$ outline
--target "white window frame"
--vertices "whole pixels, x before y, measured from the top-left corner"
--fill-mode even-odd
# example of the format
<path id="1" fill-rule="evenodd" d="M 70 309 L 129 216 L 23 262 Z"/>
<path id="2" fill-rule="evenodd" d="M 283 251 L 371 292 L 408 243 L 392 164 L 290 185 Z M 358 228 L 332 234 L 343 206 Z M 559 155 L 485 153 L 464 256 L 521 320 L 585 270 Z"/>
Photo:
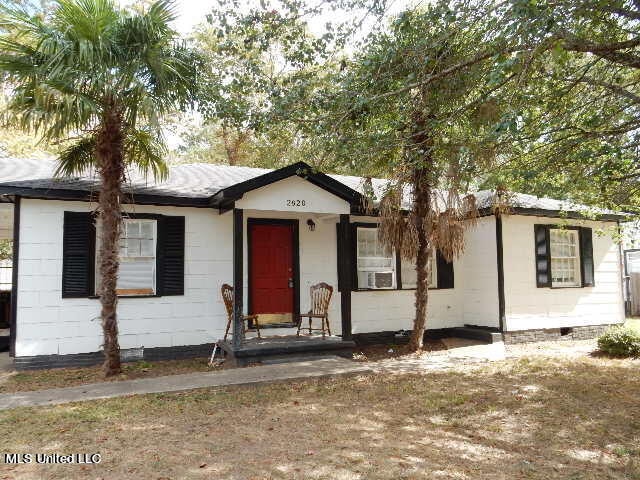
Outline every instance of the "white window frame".
<path id="1" fill-rule="evenodd" d="M 563 287 L 578 288 L 582 286 L 581 269 L 581 259 L 579 231 L 576 229 L 549 229 L 549 245 L 551 284 L 552 288 Z M 573 263 L 573 273 L 574 281 L 564 280 L 555 280 L 554 267 L 557 272 L 559 262 L 565 262 L 566 259 L 570 261 L 566 263 Z M 574 255 L 569 255 L 557 252 L 557 247 L 574 247 Z M 557 237 L 558 233 L 572 241 L 559 241 Z M 554 256 L 554 247 L 556 247 L 556 252 Z M 570 271 L 564 267 L 562 270 Z"/>
<path id="2" fill-rule="evenodd" d="M 152 287 L 149 289 L 138 289 L 141 291 L 133 291 L 137 289 L 124 289 L 116 288 L 116 293 L 120 296 L 142 296 L 157 295 L 157 289 L 156 281 L 157 277 L 157 252 L 158 230 L 157 219 L 153 218 L 124 218 L 122 222 L 120 239 L 119 240 L 119 261 L 121 265 L 124 263 L 153 259 L 153 263 L 151 283 Z M 127 240 L 126 233 L 127 229 L 127 225 L 133 223 L 147 223 L 152 225 L 152 239 L 145 239 L 153 241 L 151 250 L 154 255 L 123 255 L 123 240 Z M 96 228 L 96 272 L 99 272 L 99 256 L 101 235 L 100 234 L 102 226 L 99 221 Z M 96 292 L 100 292 L 100 276 L 97 273 L 95 283 Z M 140 240 L 146 240 L 141 237 Z"/>
<path id="3" fill-rule="evenodd" d="M 378 227 L 370 227 L 356 226 L 356 271 L 357 289 L 370 289 L 365 285 L 360 285 L 360 272 L 382 272 L 393 271 L 393 278 L 392 285 L 386 288 L 382 288 L 379 290 L 392 290 L 397 288 L 397 282 L 396 259 L 395 252 L 388 256 L 381 252 L 381 255 L 377 256 L 365 256 L 360 254 L 360 245 L 359 236 L 361 231 L 373 232 L 376 240 L 376 250 L 383 249 L 378 238 Z M 390 258 L 390 266 L 381 266 L 377 267 L 361 266 L 361 259 L 376 259 L 386 261 Z"/>

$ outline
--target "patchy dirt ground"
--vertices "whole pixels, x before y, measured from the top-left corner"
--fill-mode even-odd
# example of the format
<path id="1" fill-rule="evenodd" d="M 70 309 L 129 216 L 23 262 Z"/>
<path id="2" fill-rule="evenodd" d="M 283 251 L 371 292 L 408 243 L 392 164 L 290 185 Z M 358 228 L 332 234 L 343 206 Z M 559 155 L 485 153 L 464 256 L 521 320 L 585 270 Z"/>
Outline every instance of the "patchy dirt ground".
<path id="1" fill-rule="evenodd" d="M 552 341 L 506 345 L 506 353 L 508 357 L 531 356 L 574 357 L 595 356 L 600 355 L 598 352 L 597 339 L 584 340 Z"/>
<path id="2" fill-rule="evenodd" d="M 101 367 L 70 368 L 17 372 L 0 372 L 0 393 L 6 393 L 72 386 L 105 381 L 116 381 L 155 377 L 167 375 L 197 372 L 202 371 L 209 371 L 222 368 L 222 364 L 217 364 L 212 367 L 208 366 L 208 358 L 199 358 L 194 359 L 152 362 L 143 361 L 123 364 L 123 374 L 105 380 L 102 373 Z"/>
<path id="3" fill-rule="evenodd" d="M 640 369 L 635 361 L 594 358 L 578 359 L 527 357 L 423 375 L 369 375 L 290 383 L 194 391 L 189 393 L 139 396 L 46 408 L 9 410 L 0 413 L 0 452 L 101 453 L 100 465 L 0 465 L 1 479 L 113 479 L 128 478 L 151 479 L 422 479 L 640 479 Z"/>
<path id="4" fill-rule="evenodd" d="M 407 350 L 407 344 L 389 344 L 387 345 L 371 345 L 358 347 L 354 352 L 354 360 L 362 362 L 369 362 L 392 358 L 400 358 L 409 355 L 415 355 Z M 424 353 L 429 353 L 446 350 L 445 344 L 439 340 L 429 340 L 424 343 Z"/>
<path id="5" fill-rule="evenodd" d="M 206 358 L 184 360 L 152 362 L 145 361 L 123 364 L 123 373 L 119 376 L 104 380 L 100 367 L 72 368 L 18 372 L 0 372 L 0 393 L 9 393 L 79 385 L 105 381 L 117 381 L 186 373 L 213 371 L 230 367 L 222 362 L 210 367 Z M 407 361 L 407 368 L 402 371 L 411 371 L 414 363 L 436 356 L 454 356 L 464 350 L 454 347 L 464 347 L 483 343 L 470 340 L 446 339 L 425 341 L 424 351 L 419 354 L 408 352 L 406 345 L 391 344 L 387 345 L 375 345 L 360 347 L 354 353 L 354 360 L 360 362 L 383 362 L 387 360 Z M 597 356 L 597 344 L 595 340 L 545 342 L 505 346 L 507 357 L 535 356 L 572 357 Z M 446 343 L 449 343 L 450 350 L 447 349 Z M 459 340 L 453 342 L 447 340 Z"/>

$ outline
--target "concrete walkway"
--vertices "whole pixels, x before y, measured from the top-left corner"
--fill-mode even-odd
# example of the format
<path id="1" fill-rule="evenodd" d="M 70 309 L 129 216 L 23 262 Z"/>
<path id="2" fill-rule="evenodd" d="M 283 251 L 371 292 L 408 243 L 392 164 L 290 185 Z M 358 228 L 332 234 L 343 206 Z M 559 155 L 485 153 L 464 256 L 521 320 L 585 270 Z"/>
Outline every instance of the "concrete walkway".
<path id="1" fill-rule="evenodd" d="M 106 382 L 54 389 L 3 394 L 0 395 L 0 410 L 29 406 L 42 406 L 141 394 L 184 391 L 193 389 L 243 384 L 265 383 L 279 381 L 368 372 L 372 371 L 368 365 L 337 357 L 331 357 L 318 360 L 295 362 L 225 370 L 214 372 L 203 372 L 133 380 Z"/>
<path id="2" fill-rule="evenodd" d="M 106 382 L 63 388 L 35 391 L 0 394 L 0 410 L 18 407 L 51 405 L 82 401 L 142 394 L 183 391 L 195 389 L 231 385 L 263 383 L 366 372 L 399 374 L 406 373 L 420 373 L 450 369 L 460 365 L 475 364 L 505 359 L 505 347 L 503 343 L 486 344 L 473 340 L 446 338 L 442 341 L 448 349 L 420 355 L 386 359 L 373 362 L 361 363 L 338 357 L 266 365 L 210 372 L 203 372 L 133 380 Z"/>
<path id="3" fill-rule="evenodd" d="M 432 371 L 446 370 L 466 365 L 474 365 L 494 361 L 504 360 L 506 356 L 505 346 L 503 342 L 488 344 L 474 340 L 454 338 L 445 338 L 441 340 L 448 349 L 424 353 L 415 356 L 411 355 L 398 358 L 383 359 L 369 364 L 375 373 L 424 373 Z"/>

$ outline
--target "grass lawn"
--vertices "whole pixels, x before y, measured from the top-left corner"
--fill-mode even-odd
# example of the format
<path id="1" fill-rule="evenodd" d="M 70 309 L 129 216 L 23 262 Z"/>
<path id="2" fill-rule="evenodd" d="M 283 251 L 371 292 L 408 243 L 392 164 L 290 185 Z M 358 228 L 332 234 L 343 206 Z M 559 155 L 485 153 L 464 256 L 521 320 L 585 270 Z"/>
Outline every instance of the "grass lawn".
<path id="1" fill-rule="evenodd" d="M 537 357 L 516 359 L 452 371 L 415 375 L 378 374 L 244 387 L 204 390 L 178 394 L 151 395 L 42 408 L 18 409 L 0 412 L 0 452 L 101 453 L 103 460 L 98 466 L 62 465 L 0 465 L 0 478 L 162 479 L 417 479 L 640 479 L 640 362 L 599 358 L 564 360 Z"/>
<path id="2" fill-rule="evenodd" d="M 640 332 L 640 318 L 627 318 L 625 324 L 633 328 L 639 332 Z"/>
<path id="3" fill-rule="evenodd" d="M 152 362 L 144 361 L 122 364 L 122 374 L 105 380 L 101 366 L 78 368 L 66 368 L 50 369 L 16 372 L 0 372 L 0 394 L 66 387 L 108 381 L 118 381 L 178 374 L 219 370 L 230 367 L 224 363 L 208 366 L 209 358 L 190 359 Z M 378 345 L 361 348 L 356 355 L 356 361 L 373 361 L 385 358 L 396 357 L 406 354 L 406 345 Z M 425 344 L 425 350 L 432 351 L 441 350 L 445 348 L 440 341 L 430 341 Z M 393 353 L 389 353 L 390 347 Z"/>
<path id="4" fill-rule="evenodd" d="M 0 393 L 5 393 L 73 386 L 83 384 L 105 381 L 101 367 L 96 367 L 55 369 L 4 373 L 0 371 Z M 126 363 L 122 365 L 123 371 L 121 375 L 107 379 L 107 381 L 117 381 L 203 371 L 208 371 L 221 368 L 220 366 L 208 367 L 208 358 L 151 362 L 143 361 L 132 363 Z"/>

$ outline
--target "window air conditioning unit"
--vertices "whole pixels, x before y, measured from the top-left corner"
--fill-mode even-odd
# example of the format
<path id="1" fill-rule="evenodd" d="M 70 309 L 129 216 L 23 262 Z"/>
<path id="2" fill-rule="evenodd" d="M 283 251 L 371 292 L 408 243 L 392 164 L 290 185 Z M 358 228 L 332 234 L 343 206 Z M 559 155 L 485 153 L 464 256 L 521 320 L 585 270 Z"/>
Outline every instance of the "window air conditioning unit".
<path id="1" fill-rule="evenodd" d="M 388 289 L 393 288 L 394 276 L 394 271 L 379 271 L 377 272 L 368 272 L 367 277 L 367 287 L 373 289 Z"/>

